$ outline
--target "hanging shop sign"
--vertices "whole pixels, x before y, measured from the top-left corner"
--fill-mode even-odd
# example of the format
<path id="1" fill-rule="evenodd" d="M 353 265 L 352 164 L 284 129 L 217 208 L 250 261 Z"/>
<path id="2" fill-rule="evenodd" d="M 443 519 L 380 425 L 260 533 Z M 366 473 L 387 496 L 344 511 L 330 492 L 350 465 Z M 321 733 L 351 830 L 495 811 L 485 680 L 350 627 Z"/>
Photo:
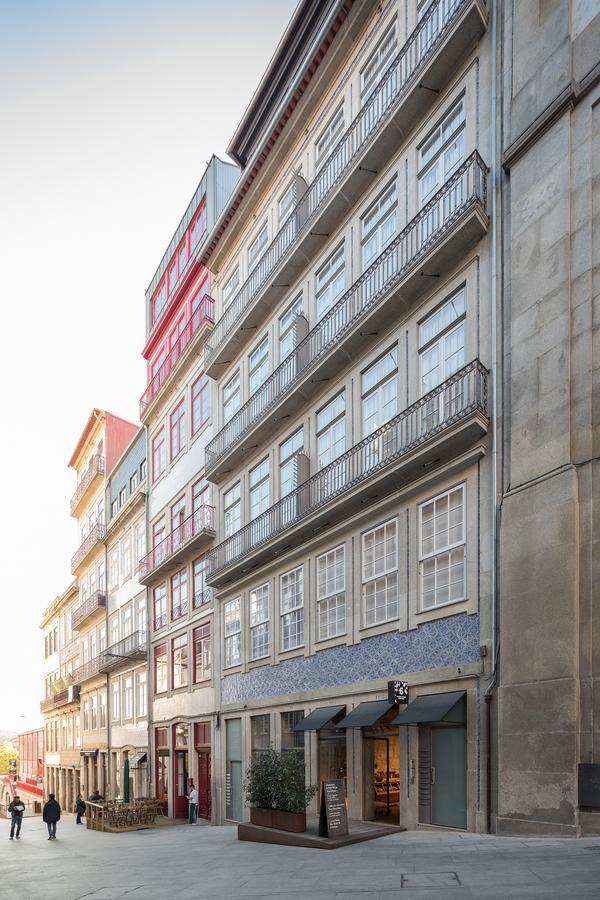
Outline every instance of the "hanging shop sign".
<path id="1" fill-rule="evenodd" d="M 408 703 L 408 694 L 409 686 L 407 681 L 395 681 L 388 681 L 388 699 L 390 704 L 396 704 L 403 705 Z"/>

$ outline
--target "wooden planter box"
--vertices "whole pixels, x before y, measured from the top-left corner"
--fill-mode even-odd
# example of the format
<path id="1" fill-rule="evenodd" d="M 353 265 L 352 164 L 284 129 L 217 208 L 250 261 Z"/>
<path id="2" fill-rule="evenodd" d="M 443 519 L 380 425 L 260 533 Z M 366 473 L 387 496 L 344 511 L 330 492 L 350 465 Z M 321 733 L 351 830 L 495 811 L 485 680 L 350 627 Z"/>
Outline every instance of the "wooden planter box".
<path id="1" fill-rule="evenodd" d="M 250 807 L 250 820 L 252 824 L 264 827 L 273 828 L 289 832 L 298 833 L 306 832 L 306 813 L 295 813 Z"/>

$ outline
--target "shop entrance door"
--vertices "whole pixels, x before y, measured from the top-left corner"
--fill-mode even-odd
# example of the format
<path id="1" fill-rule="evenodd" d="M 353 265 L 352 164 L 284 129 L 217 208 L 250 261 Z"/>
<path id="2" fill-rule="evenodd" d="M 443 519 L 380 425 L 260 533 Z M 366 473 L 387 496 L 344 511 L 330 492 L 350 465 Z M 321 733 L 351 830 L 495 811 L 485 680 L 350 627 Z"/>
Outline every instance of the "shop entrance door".
<path id="1" fill-rule="evenodd" d="M 207 820 L 211 820 L 211 750 L 198 750 L 198 791 L 199 795 L 198 816 Z"/>
<path id="2" fill-rule="evenodd" d="M 399 754 L 399 739 L 398 730 L 381 728 L 375 733 L 363 733 L 363 744 L 364 802 L 364 818 L 394 825 L 399 825 L 400 783 Z"/>
<path id="3" fill-rule="evenodd" d="M 467 825 L 466 802 L 466 777 L 467 761 L 466 727 L 431 727 L 431 756 L 432 774 L 431 797 L 431 820 L 432 824 L 465 829 Z"/>
<path id="4" fill-rule="evenodd" d="M 187 818 L 189 810 L 187 797 L 188 791 L 188 750 L 175 750 L 174 757 L 174 818 Z"/>

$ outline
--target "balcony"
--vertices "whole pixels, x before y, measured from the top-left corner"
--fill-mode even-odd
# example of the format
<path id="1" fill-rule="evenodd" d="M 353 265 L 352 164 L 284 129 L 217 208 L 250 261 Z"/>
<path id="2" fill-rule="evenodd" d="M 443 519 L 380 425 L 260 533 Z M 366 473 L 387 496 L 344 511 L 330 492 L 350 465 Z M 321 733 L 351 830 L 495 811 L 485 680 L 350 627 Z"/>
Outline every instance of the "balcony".
<path id="1" fill-rule="evenodd" d="M 196 310 L 150 382 L 140 400 L 140 418 L 143 422 L 150 414 L 154 406 L 154 402 L 163 388 L 171 379 L 173 373 L 181 370 L 182 364 L 184 360 L 199 354 L 201 347 L 201 337 L 208 332 L 214 323 L 214 300 L 206 294 L 202 298 L 200 307 Z"/>
<path id="2" fill-rule="evenodd" d="M 391 323 L 399 312 L 404 315 L 409 307 L 428 287 L 428 279 L 421 277 L 422 266 L 439 275 L 453 264 L 487 232 L 486 197 L 487 168 L 477 153 L 473 153 L 438 192 L 277 368 L 207 446 L 205 460 L 207 478 L 217 483 L 230 471 L 242 464 L 246 442 L 255 445 L 267 440 L 275 420 L 294 416 L 300 407 L 318 392 L 320 384 L 332 378 L 346 366 L 348 361 L 364 353 L 379 331 Z"/>
<path id="3" fill-rule="evenodd" d="M 80 694 L 79 687 L 75 685 L 71 685 L 56 693 L 52 697 L 46 698 L 40 703 L 40 711 L 43 713 L 74 702 L 79 702 L 80 698 Z"/>
<path id="4" fill-rule="evenodd" d="M 436 0 L 432 5 L 392 62 L 377 88 L 362 108 L 336 146 L 253 271 L 216 324 L 205 349 L 206 371 L 214 379 L 221 373 L 220 367 L 235 358 L 245 340 L 263 321 L 323 245 L 324 239 L 333 231 L 372 183 L 401 143 L 427 113 L 435 101 L 439 92 L 446 87 L 456 67 L 486 29 L 488 16 L 482 0 Z"/>
<path id="5" fill-rule="evenodd" d="M 72 672 L 72 680 L 74 684 L 80 686 L 87 680 L 101 673 L 102 654 L 101 654 L 81 665 Z"/>
<path id="6" fill-rule="evenodd" d="M 80 643 L 79 636 L 77 635 L 61 648 L 59 657 L 61 666 L 65 664 L 69 660 L 77 656 L 80 651 Z"/>
<path id="7" fill-rule="evenodd" d="M 90 461 L 87 468 L 82 477 L 70 502 L 70 512 L 71 516 L 77 516 L 79 510 L 84 501 L 91 493 L 94 487 L 101 481 L 104 476 L 105 470 L 105 458 L 100 454 L 96 454 Z"/>
<path id="8" fill-rule="evenodd" d="M 127 666 L 133 663 L 147 659 L 147 635 L 145 631 L 136 631 L 110 647 L 101 653 L 100 672 L 105 674 Z"/>
<path id="9" fill-rule="evenodd" d="M 155 546 L 151 552 L 139 562 L 139 582 L 144 584 L 174 569 L 184 561 L 191 552 L 200 552 L 208 546 L 215 536 L 214 523 L 214 506 L 203 505 L 186 519 L 159 543 Z"/>
<path id="10" fill-rule="evenodd" d="M 429 468 L 460 454 L 486 434 L 488 428 L 487 403 L 487 371 L 479 361 L 475 360 L 325 467 L 247 525 L 214 548 L 208 555 L 208 583 L 218 587 L 272 560 L 286 550 L 300 546 L 318 531 L 364 510 L 365 503 L 395 491 Z"/>
<path id="11" fill-rule="evenodd" d="M 106 608 L 106 594 L 97 590 L 91 596 L 81 603 L 73 610 L 71 618 L 73 630 L 79 630 L 95 616 L 99 612 L 104 612 Z"/>
<path id="12" fill-rule="evenodd" d="M 92 551 L 105 539 L 106 533 L 106 526 L 97 522 L 92 528 L 72 558 L 71 563 L 71 574 L 77 575 L 79 569 Z"/>

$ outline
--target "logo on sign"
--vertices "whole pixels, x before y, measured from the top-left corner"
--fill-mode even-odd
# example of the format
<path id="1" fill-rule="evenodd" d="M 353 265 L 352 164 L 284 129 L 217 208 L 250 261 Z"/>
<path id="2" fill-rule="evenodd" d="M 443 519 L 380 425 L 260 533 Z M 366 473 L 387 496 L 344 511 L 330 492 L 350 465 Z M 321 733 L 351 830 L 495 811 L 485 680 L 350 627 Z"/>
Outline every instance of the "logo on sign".
<path id="1" fill-rule="evenodd" d="M 388 701 L 392 704 L 404 704 L 408 703 L 408 692 L 409 686 L 407 681 L 390 681 L 388 684 Z"/>

